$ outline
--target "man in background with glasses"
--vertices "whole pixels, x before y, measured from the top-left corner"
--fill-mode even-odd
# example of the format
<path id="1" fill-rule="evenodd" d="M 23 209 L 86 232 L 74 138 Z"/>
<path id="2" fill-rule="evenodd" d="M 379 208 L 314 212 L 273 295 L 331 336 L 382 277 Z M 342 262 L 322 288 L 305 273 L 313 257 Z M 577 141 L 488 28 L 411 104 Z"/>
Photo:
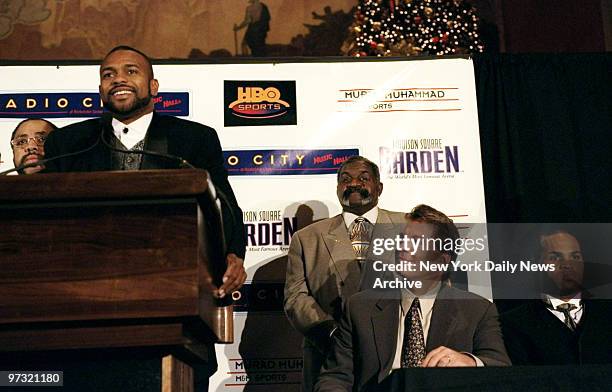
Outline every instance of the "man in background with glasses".
<path id="1" fill-rule="evenodd" d="M 13 160 L 15 167 L 35 162 L 44 159 L 44 143 L 49 133 L 58 127 L 44 119 L 32 119 L 28 118 L 20 122 L 12 133 L 10 142 L 13 153 Z M 18 171 L 19 174 L 32 174 L 40 171 L 44 168 L 44 164 L 23 169 Z"/>

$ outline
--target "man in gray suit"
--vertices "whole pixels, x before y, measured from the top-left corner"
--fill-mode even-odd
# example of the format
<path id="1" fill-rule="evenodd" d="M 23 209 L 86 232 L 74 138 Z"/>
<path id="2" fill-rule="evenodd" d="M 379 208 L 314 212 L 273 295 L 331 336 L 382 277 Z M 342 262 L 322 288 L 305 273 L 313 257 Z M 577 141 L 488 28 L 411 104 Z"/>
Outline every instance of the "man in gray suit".
<path id="1" fill-rule="evenodd" d="M 331 346 L 331 340 L 342 313 L 343 304 L 348 297 L 358 291 L 365 271 L 369 269 L 368 262 L 373 248 L 368 245 L 372 239 L 382 237 L 394 226 L 404 227 L 405 219 L 403 213 L 388 211 L 377 207 L 378 199 L 383 189 L 377 165 L 362 156 L 354 156 L 345 161 L 338 170 L 337 183 L 337 194 L 343 209 L 342 214 L 315 223 L 296 232 L 292 238 L 288 255 L 288 263 L 284 296 L 284 309 L 291 323 L 304 337 L 303 391 L 312 391 L 323 362 Z"/>
<path id="2" fill-rule="evenodd" d="M 447 264 L 456 258 L 455 247 L 439 246 L 435 244 L 457 244 L 459 234 L 453 222 L 444 214 L 428 206 L 420 205 L 407 214 L 408 221 L 404 233 L 408 239 L 421 240 L 419 244 L 413 242 L 399 252 L 396 266 L 413 266 L 392 277 L 386 276 L 387 281 L 392 278 L 402 282 L 420 282 L 420 286 L 409 289 L 377 290 L 371 289 L 357 293 L 349 299 L 337 332 L 334 336 L 334 348 L 324 365 L 315 388 L 318 392 L 335 391 L 364 391 L 376 386 L 396 369 L 412 367 L 504 366 L 511 364 L 504 347 L 495 305 L 482 297 L 452 287 L 446 281 L 447 273 L 440 270 L 422 268 L 422 260 L 439 266 Z M 426 243 L 424 239 L 441 239 Z"/>

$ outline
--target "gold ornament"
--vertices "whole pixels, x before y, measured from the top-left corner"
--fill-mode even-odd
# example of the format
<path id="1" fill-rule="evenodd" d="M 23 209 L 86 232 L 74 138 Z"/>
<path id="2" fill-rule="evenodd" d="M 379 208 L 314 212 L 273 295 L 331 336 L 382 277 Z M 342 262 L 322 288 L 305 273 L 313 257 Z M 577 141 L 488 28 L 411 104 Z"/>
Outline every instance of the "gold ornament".
<path id="1" fill-rule="evenodd" d="M 348 37 L 343 43 L 341 47 L 341 52 L 343 55 L 354 56 L 359 52 L 359 48 L 357 46 L 355 41 L 352 37 Z"/>
<path id="2" fill-rule="evenodd" d="M 430 7 L 426 7 L 424 10 L 425 14 L 427 17 L 431 17 L 433 14 L 433 9 Z"/>
<path id="3" fill-rule="evenodd" d="M 360 26 L 355 26 L 353 29 L 354 32 L 357 33 L 361 33 L 362 30 Z"/>
<path id="4" fill-rule="evenodd" d="M 372 23 L 372 27 L 374 31 L 379 31 L 381 28 L 381 22 L 377 21 Z"/>
<path id="5" fill-rule="evenodd" d="M 382 51 L 383 50 L 385 49 L 385 45 L 382 43 L 378 43 L 377 45 L 377 49 Z"/>
<path id="6" fill-rule="evenodd" d="M 422 49 L 413 45 L 414 41 L 412 38 L 408 40 L 404 39 L 390 46 L 389 50 L 386 54 L 386 56 L 410 56 L 419 55 Z"/>
<path id="7" fill-rule="evenodd" d="M 412 3 L 413 0 L 404 0 L 404 3 L 408 5 Z"/>

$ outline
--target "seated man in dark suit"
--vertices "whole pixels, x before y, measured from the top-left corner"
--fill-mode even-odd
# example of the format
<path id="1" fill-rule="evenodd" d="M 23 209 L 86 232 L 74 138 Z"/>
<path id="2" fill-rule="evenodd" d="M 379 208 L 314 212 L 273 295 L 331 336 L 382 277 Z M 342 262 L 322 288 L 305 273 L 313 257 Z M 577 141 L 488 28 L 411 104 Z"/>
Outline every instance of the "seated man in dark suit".
<path id="1" fill-rule="evenodd" d="M 599 364 L 612 363 L 612 309 L 610 301 L 591 298 L 589 293 L 583 289 L 584 260 L 579 242 L 574 236 L 564 231 L 544 233 L 540 238 L 540 262 L 553 264 L 556 270 L 546 272 L 543 278 L 542 300 L 534 299 L 501 315 L 505 343 L 512 362 L 518 365 L 548 365 Z"/>
<path id="2" fill-rule="evenodd" d="M 396 369 L 412 367 L 504 366 L 510 364 L 503 343 L 495 305 L 481 297 L 452 287 L 444 281 L 448 274 L 439 270 L 421 268 L 421 261 L 428 261 L 432 264 L 447 265 L 456 257 L 455 251 L 425 246 L 405 248 L 400 252 L 397 266 L 414 266 L 413 271 L 402 271 L 395 278 L 407 282 L 421 282 L 421 286 L 409 289 L 389 290 L 370 289 L 353 295 L 348 301 L 338 331 L 335 335 L 333 351 L 326 361 L 315 390 L 320 391 L 363 391 L 377 385 Z M 408 223 L 404 232 L 408 239 L 429 238 L 456 243 L 459 233 L 452 221 L 444 214 L 428 206 L 420 205 L 407 214 Z"/>

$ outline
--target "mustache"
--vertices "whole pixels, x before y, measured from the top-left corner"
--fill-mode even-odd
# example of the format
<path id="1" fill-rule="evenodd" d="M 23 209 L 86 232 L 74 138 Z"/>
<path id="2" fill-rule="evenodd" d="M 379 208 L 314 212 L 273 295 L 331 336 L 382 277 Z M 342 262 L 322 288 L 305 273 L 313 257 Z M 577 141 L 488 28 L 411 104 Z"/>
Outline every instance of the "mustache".
<path id="1" fill-rule="evenodd" d="M 26 160 L 31 157 L 34 156 L 36 157 L 38 161 L 44 159 L 44 156 L 40 154 L 32 153 L 26 154 L 28 155 L 23 156 L 20 162 L 20 166 L 21 165 L 25 164 Z"/>
<path id="2" fill-rule="evenodd" d="M 109 92 L 111 95 L 115 92 L 122 89 L 126 89 L 133 92 L 135 91 L 135 89 L 125 84 L 123 84 L 112 88 Z"/>
<path id="3" fill-rule="evenodd" d="M 343 199 L 347 199 L 350 197 L 351 193 L 358 192 L 363 199 L 367 198 L 370 196 L 370 192 L 366 189 L 361 187 L 349 186 L 344 191 L 342 195 Z"/>

